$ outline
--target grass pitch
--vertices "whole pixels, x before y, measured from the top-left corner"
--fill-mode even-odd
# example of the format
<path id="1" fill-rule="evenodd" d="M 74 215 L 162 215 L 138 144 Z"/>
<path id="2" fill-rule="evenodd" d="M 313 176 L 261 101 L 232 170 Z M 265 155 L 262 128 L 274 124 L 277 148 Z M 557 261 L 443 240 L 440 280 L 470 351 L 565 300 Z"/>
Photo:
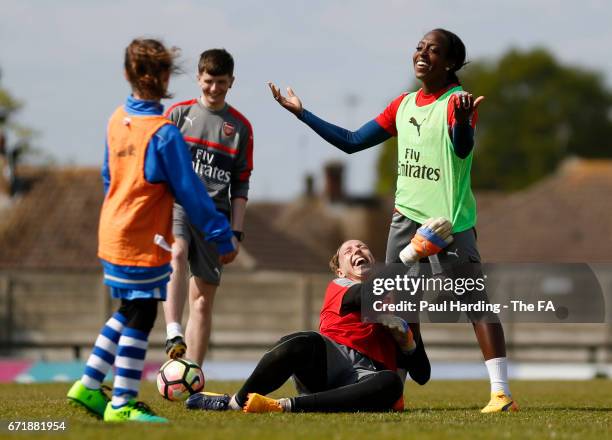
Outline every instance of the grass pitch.
<path id="1" fill-rule="evenodd" d="M 588 381 L 512 381 L 512 390 L 521 408 L 521 412 L 485 415 L 479 413 L 480 408 L 488 401 L 488 383 L 481 381 L 435 381 L 423 387 L 408 383 L 405 391 L 406 411 L 401 413 L 317 414 L 246 414 L 235 412 L 198 412 L 185 410 L 182 404 L 165 401 L 158 394 L 153 383 L 144 383 L 141 396 L 155 411 L 171 420 L 169 425 L 106 424 L 67 404 L 65 396 L 70 384 L 0 384 L 0 419 L 2 423 L 0 438 L 111 439 L 134 439 L 141 440 L 197 438 L 230 440 L 237 439 L 377 439 L 472 439 L 483 438 L 542 439 L 611 438 L 612 414 L 612 380 Z M 68 426 L 64 432 L 46 434 L 39 432 L 9 434 L 6 430 L 7 422 L 18 420 L 65 420 Z M 234 392 L 240 384 L 235 382 L 208 382 L 206 389 L 210 391 Z M 292 387 L 287 383 L 275 396 L 294 395 Z"/>

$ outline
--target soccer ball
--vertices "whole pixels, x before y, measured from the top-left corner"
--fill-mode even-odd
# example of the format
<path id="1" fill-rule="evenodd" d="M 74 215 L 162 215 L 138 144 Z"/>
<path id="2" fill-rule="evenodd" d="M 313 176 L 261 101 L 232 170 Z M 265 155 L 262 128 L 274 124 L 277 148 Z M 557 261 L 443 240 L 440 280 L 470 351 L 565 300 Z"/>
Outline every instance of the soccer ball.
<path id="1" fill-rule="evenodd" d="M 194 362 L 187 359 L 178 358 L 168 361 L 161 366 L 157 376 L 157 386 L 158 390 L 163 397 L 172 401 L 183 401 L 192 394 L 199 392 L 204 388 L 205 381 L 203 373 L 200 367 Z"/>

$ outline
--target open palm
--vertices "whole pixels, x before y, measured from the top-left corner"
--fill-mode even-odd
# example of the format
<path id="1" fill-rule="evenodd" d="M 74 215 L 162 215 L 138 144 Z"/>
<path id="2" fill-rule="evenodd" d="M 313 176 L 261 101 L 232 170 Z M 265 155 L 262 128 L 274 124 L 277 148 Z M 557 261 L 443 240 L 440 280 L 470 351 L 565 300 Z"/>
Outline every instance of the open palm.
<path id="1" fill-rule="evenodd" d="M 267 83 L 269 87 L 275 100 L 282 106 L 289 111 L 297 115 L 302 114 L 303 106 L 301 101 L 299 98 L 293 91 L 289 86 L 287 89 L 287 95 L 286 97 L 281 94 L 280 90 L 277 86 L 270 82 Z"/>

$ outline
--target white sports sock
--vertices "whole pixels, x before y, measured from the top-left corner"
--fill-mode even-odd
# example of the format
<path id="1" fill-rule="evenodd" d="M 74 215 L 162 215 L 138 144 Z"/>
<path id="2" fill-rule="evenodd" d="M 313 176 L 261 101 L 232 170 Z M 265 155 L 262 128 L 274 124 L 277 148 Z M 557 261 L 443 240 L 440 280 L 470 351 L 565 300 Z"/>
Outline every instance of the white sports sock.
<path id="1" fill-rule="evenodd" d="M 179 336 L 183 337 L 184 335 L 181 324 L 177 322 L 172 322 L 167 324 L 166 328 L 167 332 L 167 339 L 172 339 L 175 337 Z"/>
<path id="2" fill-rule="evenodd" d="M 111 401 L 112 406 L 116 409 L 122 406 L 126 405 L 133 396 L 126 394 L 122 394 L 124 395 L 117 396 L 113 395 Z"/>
<path id="3" fill-rule="evenodd" d="M 490 380 L 491 390 L 492 393 L 502 391 L 509 396 L 511 395 L 508 382 L 507 365 L 507 357 L 488 359 L 485 363 L 487 368 Z"/>
<path id="4" fill-rule="evenodd" d="M 397 368 L 396 372 L 404 384 L 405 384 L 407 376 L 407 370 L 403 368 Z"/>
<path id="5" fill-rule="evenodd" d="M 242 406 L 238 404 L 237 400 L 235 395 L 233 395 L 230 401 L 228 406 L 230 410 L 242 410 Z"/>
<path id="6" fill-rule="evenodd" d="M 278 401 L 281 406 L 282 407 L 284 412 L 291 412 L 292 410 L 292 403 L 290 398 L 282 398 L 278 399 Z"/>

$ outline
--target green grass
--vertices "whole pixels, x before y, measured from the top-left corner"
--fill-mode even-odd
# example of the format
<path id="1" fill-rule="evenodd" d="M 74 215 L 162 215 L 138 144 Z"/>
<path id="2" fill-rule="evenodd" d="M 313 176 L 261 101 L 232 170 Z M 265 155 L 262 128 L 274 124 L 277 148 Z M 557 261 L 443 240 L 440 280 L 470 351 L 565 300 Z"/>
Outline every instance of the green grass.
<path id="1" fill-rule="evenodd" d="M 138 425 L 111 425 L 105 424 L 66 404 L 65 395 L 69 386 L 65 384 L 38 384 L 34 385 L 0 384 L 0 419 L 4 422 L 14 420 L 66 420 L 69 428 L 62 434 L 49 434 L 11 435 L 12 438 L 82 438 L 119 440 L 124 439 L 144 440 L 196 438 L 201 439 L 325 439 L 438 439 L 442 438 L 463 439 L 489 438 L 538 439 L 611 438 L 612 414 L 612 381 L 603 379 L 590 381 L 513 381 L 512 390 L 521 408 L 521 412 L 486 415 L 479 414 L 479 409 L 488 401 L 488 384 L 481 381 L 435 381 L 421 388 L 411 383 L 406 386 L 405 397 L 408 409 L 402 413 L 316 414 L 246 414 L 234 412 L 189 412 L 180 404 L 165 401 L 157 393 L 152 383 L 145 383 L 141 397 L 160 414 L 169 418 L 172 424 L 164 426 Z M 209 391 L 234 391 L 239 383 L 211 382 L 206 385 Z M 292 387 L 287 384 L 274 396 L 293 395 Z M 0 438 L 8 437 L 5 431 L 0 433 Z"/>

